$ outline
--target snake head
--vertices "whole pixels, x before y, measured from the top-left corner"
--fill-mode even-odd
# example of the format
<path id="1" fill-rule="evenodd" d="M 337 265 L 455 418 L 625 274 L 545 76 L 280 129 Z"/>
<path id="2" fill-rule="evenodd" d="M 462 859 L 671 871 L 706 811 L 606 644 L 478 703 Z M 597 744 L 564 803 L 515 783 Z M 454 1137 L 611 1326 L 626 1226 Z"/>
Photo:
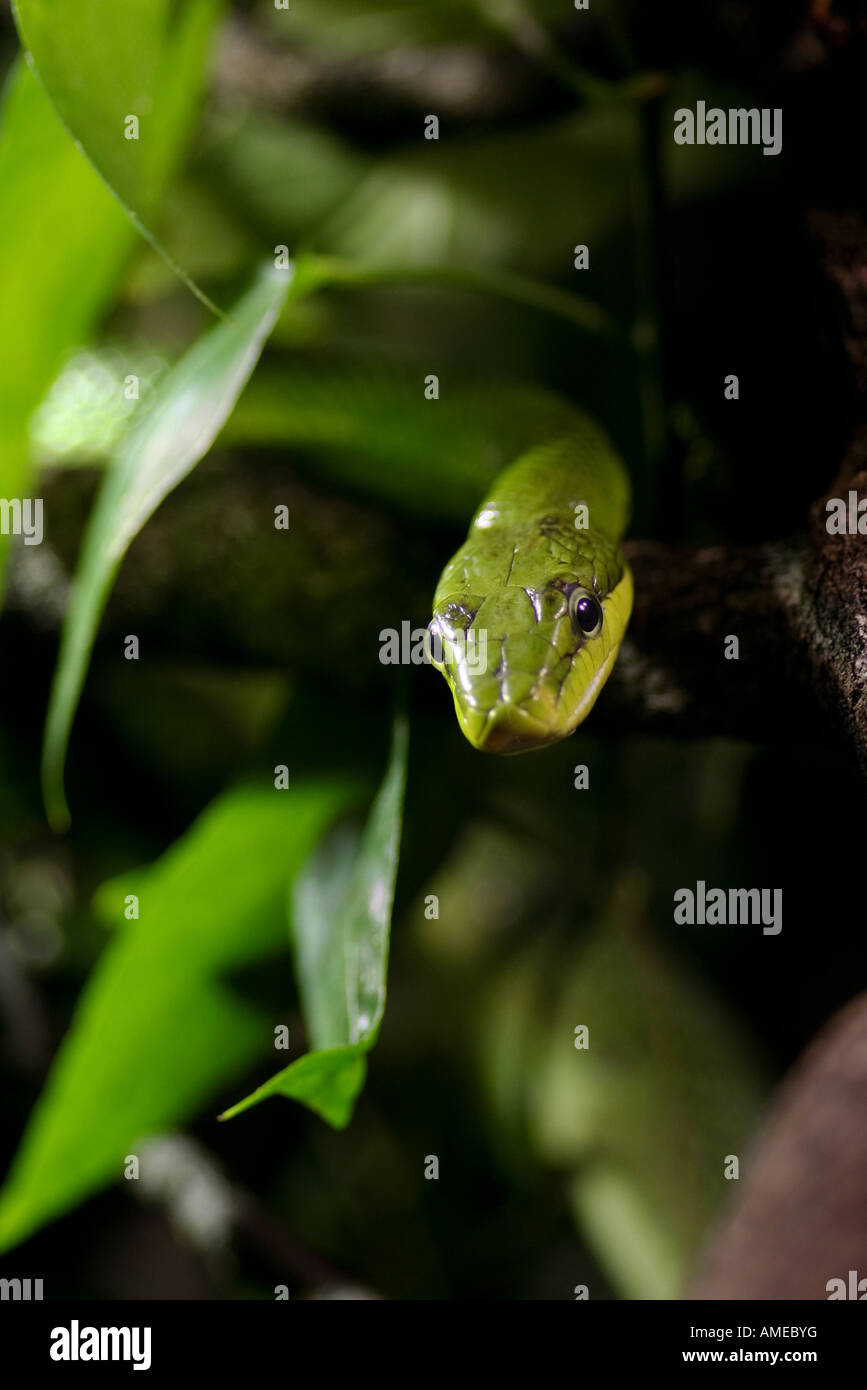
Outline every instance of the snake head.
<path id="1" fill-rule="evenodd" d="M 590 554 L 573 556 L 569 570 L 549 568 L 540 574 L 530 544 L 527 564 L 508 566 L 504 581 L 480 593 L 477 577 L 491 566 L 482 565 L 474 541 L 472 553 L 459 552 L 444 572 L 437 591 L 430 628 L 431 662 L 442 672 L 452 691 L 460 728 L 470 743 L 480 751 L 509 754 L 539 748 L 570 735 L 589 713 L 614 663 L 632 608 L 632 575 L 615 546 L 598 543 Z M 550 545 L 542 551 L 550 559 Z"/>

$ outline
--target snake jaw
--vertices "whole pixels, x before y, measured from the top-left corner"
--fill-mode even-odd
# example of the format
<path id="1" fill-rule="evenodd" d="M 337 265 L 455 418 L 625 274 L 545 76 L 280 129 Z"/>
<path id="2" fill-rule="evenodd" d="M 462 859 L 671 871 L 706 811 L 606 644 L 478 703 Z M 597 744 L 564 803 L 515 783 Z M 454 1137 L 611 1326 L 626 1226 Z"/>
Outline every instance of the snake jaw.
<path id="1" fill-rule="evenodd" d="M 490 710 L 482 710 L 462 705 L 456 693 L 455 706 L 459 725 L 464 735 L 474 748 L 482 752 L 505 755 L 514 754 L 541 747 L 558 740 L 562 735 L 556 733 L 552 736 L 544 724 L 519 706 L 500 705 Z"/>

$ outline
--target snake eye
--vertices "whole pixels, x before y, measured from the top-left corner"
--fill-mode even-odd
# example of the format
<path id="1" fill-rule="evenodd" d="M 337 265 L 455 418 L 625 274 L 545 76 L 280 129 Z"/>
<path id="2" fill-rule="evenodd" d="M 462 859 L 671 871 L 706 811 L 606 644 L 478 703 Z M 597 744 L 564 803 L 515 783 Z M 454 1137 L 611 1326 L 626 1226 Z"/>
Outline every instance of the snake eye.
<path id="1" fill-rule="evenodd" d="M 576 588 L 570 596 L 569 605 L 570 618 L 575 628 L 589 638 L 597 636 L 601 630 L 603 621 L 603 612 L 600 604 L 593 594 L 582 588 Z"/>

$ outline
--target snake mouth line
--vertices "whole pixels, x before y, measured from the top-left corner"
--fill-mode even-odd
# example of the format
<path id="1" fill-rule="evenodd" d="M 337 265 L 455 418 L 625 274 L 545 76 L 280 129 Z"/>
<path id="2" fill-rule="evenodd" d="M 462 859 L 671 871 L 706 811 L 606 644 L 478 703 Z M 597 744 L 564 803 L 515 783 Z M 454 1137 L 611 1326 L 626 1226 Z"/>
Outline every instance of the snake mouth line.
<path id="1" fill-rule="evenodd" d="M 468 733 L 460 709 L 458 709 L 459 723 L 465 735 L 477 750 L 491 754 L 512 755 L 525 751 L 530 747 L 537 748 L 559 739 L 559 734 L 552 737 L 546 725 L 519 707 L 502 706 L 487 710 L 481 732 L 472 736 Z M 501 728 L 498 732 L 498 720 L 502 709 L 509 709 L 509 728 Z M 524 721 L 529 727 L 522 738 L 515 726 L 515 719 Z M 534 725 L 536 732 L 531 733 Z"/>

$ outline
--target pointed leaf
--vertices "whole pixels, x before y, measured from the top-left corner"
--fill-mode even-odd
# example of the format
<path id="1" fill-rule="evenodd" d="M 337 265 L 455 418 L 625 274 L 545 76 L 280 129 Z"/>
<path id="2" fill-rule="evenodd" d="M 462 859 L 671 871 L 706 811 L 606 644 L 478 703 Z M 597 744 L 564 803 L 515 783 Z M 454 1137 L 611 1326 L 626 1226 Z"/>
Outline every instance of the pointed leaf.
<path id="1" fill-rule="evenodd" d="M 288 791 L 257 787 L 239 788 L 218 799 L 152 868 L 109 883 L 98 894 L 99 911 L 123 927 L 112 936 L 88 983 L 0 1195 L 0 1250 L 9 1248 L 110 1181 L 121 1178 L 125 1156 L 146 1136 L 184 1120 L 209 1094 L 261 1054 L 273 1040 L 269 1020 L 234 996 L 219 977 L 226 972 L 280 950 L 285 938 L 285 897 L 287 886 L 329 823 L 358 796 L 351 785 L 317 780 Z M 130 893 L 138 895 L 139 920 L 126 921 L 123 907 Z"/>
<path id="2" fill-rule="evenodd" d="M 43 759 L 43 783 L 47 809 L 54 825 L 62 826 L 69 820 L 62 780 L 67 742 L 100 618 L 118 569 L 131 541 L 170 491 L 188 474 L 209 448 L 253 370 L 287 293 L 288 274 L 268 267 L 229 317 L 200 339 L 161 384 L 144 419 L 121 444 L 116 463 L 106 477 L 88 525 L 63 632 L 47 718 Z"/>
<path id="3" fill-rule="evenodd" d="M 122 210 L 66 134 L 39 83 L 22 60 L 14 66 L 4 91 L 0 128 L 0 420 L 0 496 L 10 498 L 28 496 L 30 468 L 28 421 L 48 389 L 64 352 L 87 339 L 121 272 L 135 234 Z M 53 243 L 47 229 L 62 229 L 62 245 Z M 0 572 L 9 539 L 0 534 Z"/>
<path id="4" fill-rule="evenodd" d="M 64 125 L 104 181 L 121 202 L 139 230 L 171 262 L 154 235 L 152 221 L 172 167 L 185 142 L 199 96 L 199 83 L 190 79 L 191 72 L 201 68 L 221 6 L 220 0 L 184 0 L 180 7 L 169 0 L 62 0 L 15 0 L 15 15 L 22 42 L 30 53 L 36 71 Z M 206 299 L 180 267 L 174 267 L 202 300 Z"/>
<path id="5" fill-rule="evenodd" d="M 298 1059 L 220 1116 L 227 1120 L 269 1096 L 281 1095 L 303 1102 L 338 1129 L 348 1124 L 366 1074 L 365 1056 L 376 1040 L 384 1013 L 390 927 L 401 832 L 408 746 L 408 728 L 403 716 L 396 721 L 389 765 L 350 869 L 354 840 L 341 834 L 314 856 L 293 890 L 293 935 L 301 998 L 314 1050 Z M 336 912 L 334 882 L 346 886 Z"/>

